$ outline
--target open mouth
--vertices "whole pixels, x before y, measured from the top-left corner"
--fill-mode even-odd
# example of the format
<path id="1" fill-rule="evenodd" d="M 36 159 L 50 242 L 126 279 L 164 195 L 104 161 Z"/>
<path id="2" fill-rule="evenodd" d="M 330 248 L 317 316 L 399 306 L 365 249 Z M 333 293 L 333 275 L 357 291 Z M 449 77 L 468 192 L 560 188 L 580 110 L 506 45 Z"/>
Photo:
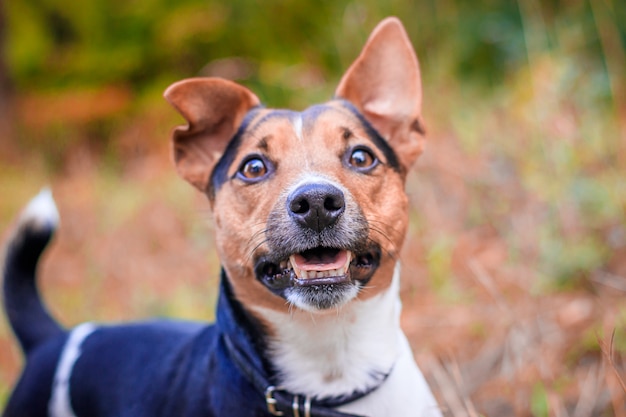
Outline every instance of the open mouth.
<path id="1" fill-rule="evenodd" d="M 297 254 L 291 255 L 286 263 L 284 261 L 280 264 L 287 269 L 293 269 L 295 276 L 295 285 L 311 285 L 323 283 L 336 283 L 344 281 L 349 281 L 349 269 L 352 256 L 352 252 L 345 250 L 326 248 L 321 247 L 302 252 Z"/>
<path id="2" fill-rule="evenodd" d="M 273 262 L 265 257 L 263 257 L 257 261 L 255 270 L 258 278 L 271 289 L 278 290 L 290 287 L 301 287 L 327 285 L 345 284 L 355 281 L 365 282 L 370 278 L 378 266 L 380 259 L 380 249 L 374 248 L 358 253 L 345 249 L 321 247 L 317 247 L 298 253 L 292 254 L 287 258 L 277 262 Z"/>

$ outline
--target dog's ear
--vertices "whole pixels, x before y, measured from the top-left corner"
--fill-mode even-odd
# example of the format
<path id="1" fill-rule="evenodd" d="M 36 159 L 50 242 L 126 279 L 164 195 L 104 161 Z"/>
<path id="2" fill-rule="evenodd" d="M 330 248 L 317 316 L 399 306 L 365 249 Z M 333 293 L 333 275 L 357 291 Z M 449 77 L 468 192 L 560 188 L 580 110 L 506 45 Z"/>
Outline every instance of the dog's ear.
<path id="1" fill-rule="evenodd" d="M 406 172 L 423 150 L 424 130 L 421 115 L 421 99 L 422 93 L 420 73 L 418 61 L 409 38 L 402 24 L 397 18 L 392 17 L 384 20 L 375 28 L 359 56 L 344 75 L 336 91 L 336 97 L 348 100 L 357 108 L 397 153 Z"/>
<path id="2" fill-rule="evenodd" d="M 172 152 L 177 171 L 182 177 L 201 191 L 206 192 L 212 170 L 221 157 L 231 139 L 237 131 L 243 119 L 250 109 L 260 104 L 258 99 L 251 91 L 240 85 L 227 80 L 216 78 L 191 78 L 174 83 L 165 91 L 164 96 L 180 113 L 187 120 L 188 124 L 174 129 L 172 135 Z"/>

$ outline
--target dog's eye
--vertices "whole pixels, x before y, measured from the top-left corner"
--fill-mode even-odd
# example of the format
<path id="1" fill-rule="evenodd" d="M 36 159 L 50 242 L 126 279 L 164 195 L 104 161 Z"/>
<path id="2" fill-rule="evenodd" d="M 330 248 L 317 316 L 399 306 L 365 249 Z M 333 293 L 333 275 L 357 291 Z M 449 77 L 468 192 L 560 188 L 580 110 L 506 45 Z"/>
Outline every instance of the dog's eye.
<path id="1" fill-rule="evenodd" d="M 358 170 L 366 170 L 373 167 L 376 164 L 377 160 L 372 154 L 371 152 L 365 149 L 359 148 L 354 150 L 353 150 L 348 159 L 348 162 L 350 165 Z"/>
<path id="2" fill-rule="evenodd" d="M 268 173 L 268 169 L 263 160 L 259 158 L 251 158 L 244 163 L 240 169 L 239 172 L 244 178 L 252 180 L 261 178 Z"/>

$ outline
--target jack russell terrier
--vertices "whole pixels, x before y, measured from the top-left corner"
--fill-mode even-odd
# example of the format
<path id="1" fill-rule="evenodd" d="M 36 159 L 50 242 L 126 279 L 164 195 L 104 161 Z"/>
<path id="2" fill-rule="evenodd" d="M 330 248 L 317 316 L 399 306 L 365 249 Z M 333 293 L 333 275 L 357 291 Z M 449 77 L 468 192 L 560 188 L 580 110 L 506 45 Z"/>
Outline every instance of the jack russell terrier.
<path id="1" fill-rule="evenodd" d="M 363 50 L 340 81 L 334 100 L 299 111 L 266 109 L 251 91 L 233 82 L 216 78 L 192 78 L 175 83 L 166 90 L 165 97 L 188 122 L 172 131 L 172 152 L 178 174 L 208 197 L 215 221 L 215 236 L 223 270 L 215 325 L 164 320 L 118 325 L 85 323 L 67 331 L 52 318 L 41 301 L 36 284 L 36 264 L 58 224 L 58 214 L 49 191 L 43 191 L 27 206 L 8 245 L 4 267 L 4 303 L 10 324 L 26 357 L 26 366 L 5 408 L 4 417 L 171 417 L 280 416 L 291 417 L 390 416 L 441 416 L 440 410 L 419 368 L 399 324 L 400 311 L 398 259 L 408 225 L 408 200 L 404 190 L 406 174 L 423 149 L 424 131 L 421 116 L 421 80 L 417 58 L 400 20 L 388 17 L 375 28 Z"/>

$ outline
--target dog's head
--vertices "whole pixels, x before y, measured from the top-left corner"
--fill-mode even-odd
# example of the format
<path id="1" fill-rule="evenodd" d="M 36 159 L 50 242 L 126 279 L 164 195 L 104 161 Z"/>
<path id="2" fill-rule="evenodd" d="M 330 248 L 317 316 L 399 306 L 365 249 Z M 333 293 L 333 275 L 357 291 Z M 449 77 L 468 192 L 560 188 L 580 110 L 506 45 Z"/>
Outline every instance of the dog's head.
<path id="1" fill-rule="evenodd" d="M 367 298 L 389 287 L 394 267 L 407 227 L 407 198 L 404 191 L 406 173 L 423 149 L 423 125 L 421 121 L 421 84 L 418 62 L 408 37 L 399 20 L 390 18 L 383 21 L 373 32 L 360 55 L 342 78 L 334 100 L 299 111 L 264 109 L 255 95 L 243 86 L 218 78 L 197 78 L 180 81 L 167 88 L 165 96 L 189 123 L 175 129 L 172 138 L 174 160 L 180 175 L 209 197 L 214 216 L 217 242 L 222 262 L 236 295 L 244 304 L 286 310 L 289 304 L 308 311 L 324 311 L 343 305 L 356 298 Z"/>

